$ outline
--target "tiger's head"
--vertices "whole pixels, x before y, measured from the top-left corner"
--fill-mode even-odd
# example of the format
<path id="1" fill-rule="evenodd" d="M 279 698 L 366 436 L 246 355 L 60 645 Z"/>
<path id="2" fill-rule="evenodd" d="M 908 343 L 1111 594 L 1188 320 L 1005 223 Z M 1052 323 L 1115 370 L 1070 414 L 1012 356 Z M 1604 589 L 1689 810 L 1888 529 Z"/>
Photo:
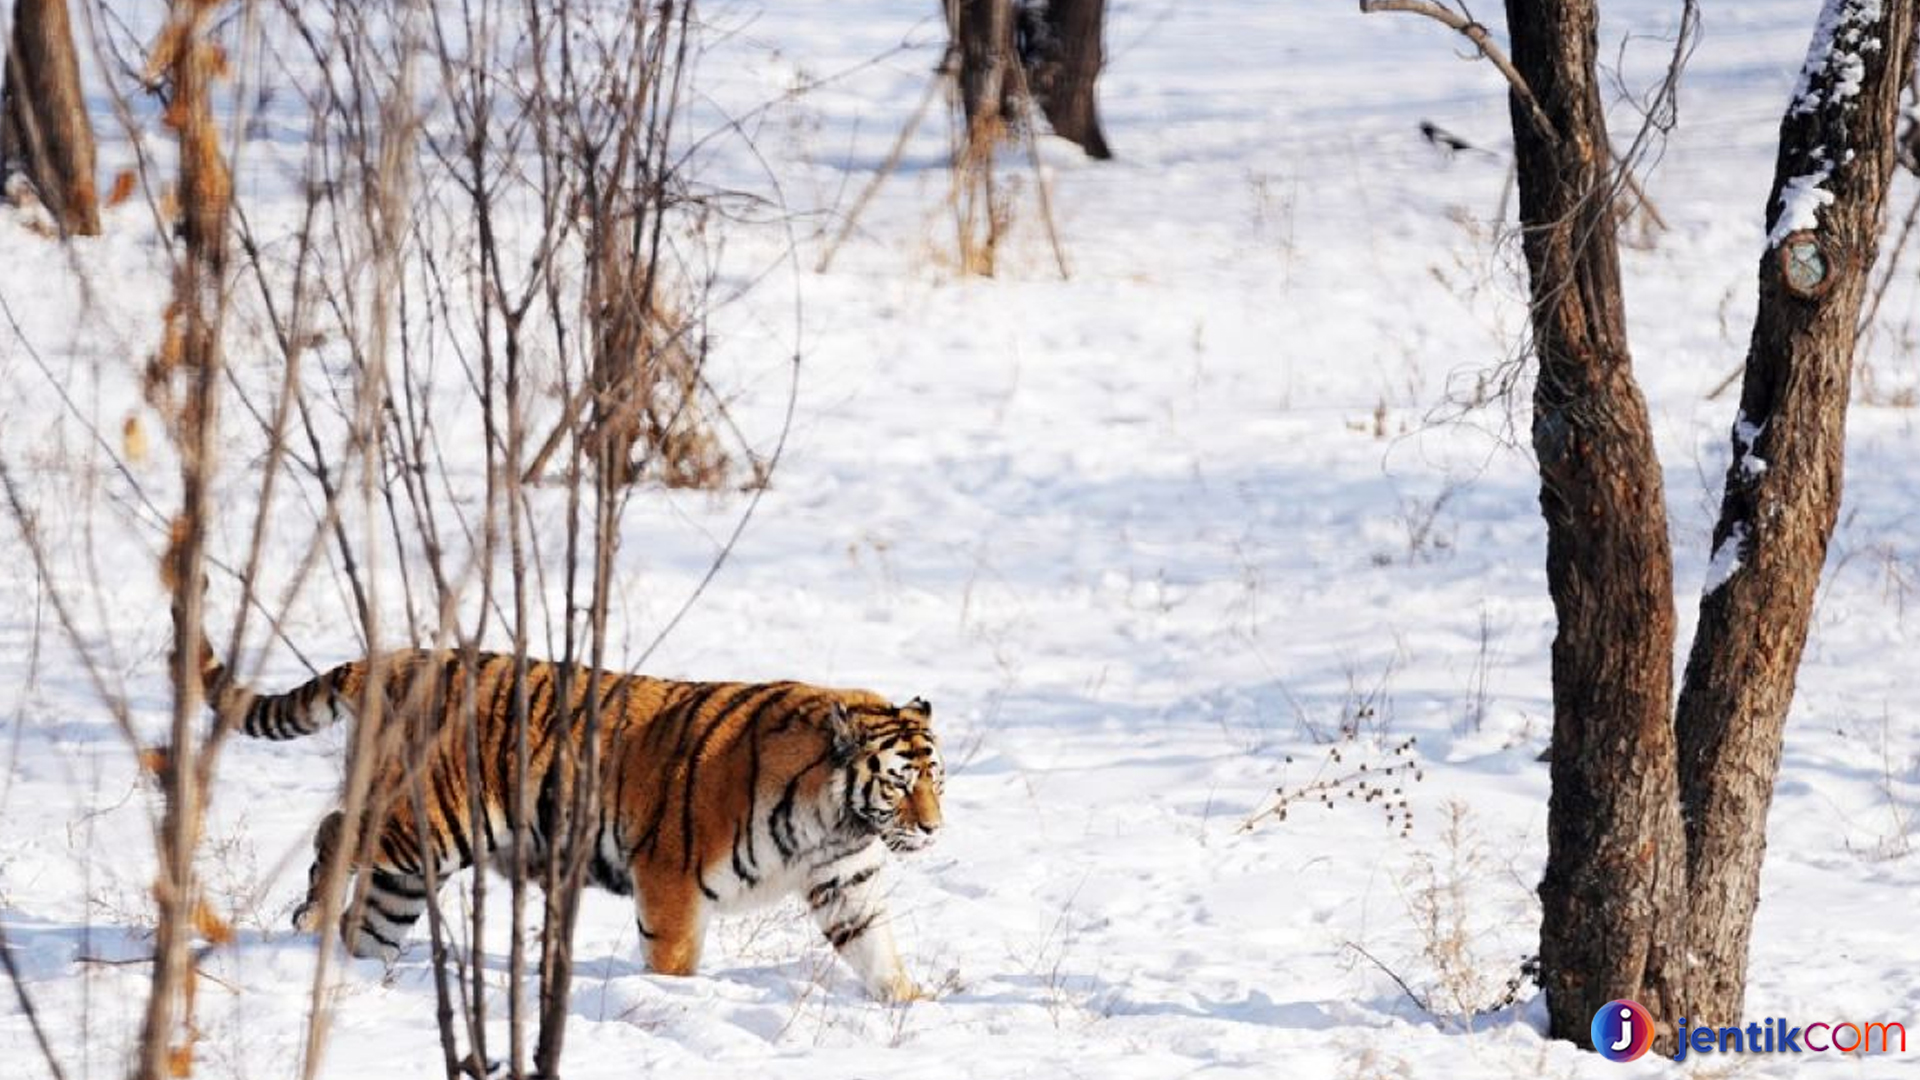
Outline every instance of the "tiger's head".
<path id="1" fill-rule="evenodd" d="M 931 725 L 931 705 L 917 697 L 903 706 L 835 706 L 837 724 L 846 735 L 847 799 L 849 815 L 858 826 L 876 833 L 893 852 L 907 852 L 927 847 L 943 823 L 940 799 L 944 784 L 943 764 Z"/>

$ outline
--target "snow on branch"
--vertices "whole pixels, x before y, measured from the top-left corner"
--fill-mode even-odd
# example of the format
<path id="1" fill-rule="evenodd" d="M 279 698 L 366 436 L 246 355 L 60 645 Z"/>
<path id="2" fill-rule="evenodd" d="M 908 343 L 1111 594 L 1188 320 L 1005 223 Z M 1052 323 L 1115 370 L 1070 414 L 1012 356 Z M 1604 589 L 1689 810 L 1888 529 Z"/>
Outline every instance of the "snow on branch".
<path id="1" fill-rule="evenodd" d="M 1825 110 L 1835 116 L 1855 106 L 1864 82 L 1868 56 L 1885 48 L 1877 30 L 1883 21 L 1885 0 L 1825 0 L 1786 114 L 1793 119 Z M 1818 228 L 1818 211 L 1834 202 L 1834 194 L 1827 188 L 1836 168 L 1851 161 L 1851 150 L 1816 144 L 1807 150 L 1808 168 L 1782 185 L 1778 213 L 1768 234 L 1769 247 L 1777 247 L 1790 233 Z M 1845 130 L 1836 124 L 1831 126 L 1836 132 Z"/>
<path id="2" fill-rule="evenodd" d="M 1884 16 L 1884 0 L 1826 0 L 1793 94 L 1789 115 L 1805 115 L 1827 105 L 1845 108 L 1857 98 L 1864 80 L 1866 55 L 1882 50 L 1884 42 L 1873 32 Z"/>

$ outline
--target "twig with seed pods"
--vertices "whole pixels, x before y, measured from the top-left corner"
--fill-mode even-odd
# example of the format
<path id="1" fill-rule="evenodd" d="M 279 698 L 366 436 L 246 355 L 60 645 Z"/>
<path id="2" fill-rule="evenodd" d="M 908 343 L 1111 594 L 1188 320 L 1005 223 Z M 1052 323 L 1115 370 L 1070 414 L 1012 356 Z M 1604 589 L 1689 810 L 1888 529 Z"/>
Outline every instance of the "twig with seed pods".
<path id="1" fill-rule="evenodd" d="M 1404 836 L 1410 835 L 1413 819 L 1406 788 L 1425 779 L 1416 751 L 1417 737 L 1409 736 L 1387 750 L 1388 762 L 1382 766 L 1362 760 L 1348 761 L 1359 756 L 1352 745 L 1331 747 L 1315 778 L 1297 786 L 1279 784 L 1268 804 L 1242 822 L 1239 832 L 1249 832 L 1264 820 L 1285 821 L 1294 805 L 1317 804 L 1330 809 L 1343 802 L 1378 805 L 1384 815 L 1386 824 Z M 1292 765 L 1295 759 L 1289 754 L 1284 763 Z"/>

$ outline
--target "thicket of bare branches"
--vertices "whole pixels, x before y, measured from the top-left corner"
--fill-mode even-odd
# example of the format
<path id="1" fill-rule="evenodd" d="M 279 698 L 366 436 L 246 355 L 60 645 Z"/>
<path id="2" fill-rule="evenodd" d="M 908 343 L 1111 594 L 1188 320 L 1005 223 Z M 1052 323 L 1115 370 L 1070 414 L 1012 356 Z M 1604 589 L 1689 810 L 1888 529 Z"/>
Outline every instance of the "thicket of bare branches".
<path id="1" fill-rule="evenodd" d="M 136 173 L 172 278 L 139 380 L 176 472 L 164 493 L 137 489 L 139 527 L 166 531 L 161 578 L 172 601 L 171 707 L 164 735 L 144 731 L 92 648 L 36 528 L 41 512 L 0 455 L 10 512 L 37 559 L 67 641 L 156 784 L 153 978 L 134 1069 L 141 1078 L 191 1074 L 195 1066 L 194 988 L 200 963 L 232 938 L 199 882 L 203 825 L 238 698 L 201 686 L 202 640 L 250 686 L 276 649 L 317 671 L 352 656 L 308 656 L 284 624 L 300 606 L 332 603 L 371 657 L 400 646 L 506 651 L 607 668 L 645 662 L 610 648 L 608 622 L 624 510 L 637 494 L 663 486 L 749 491 L 743 523 L 777 459 L 782 430 L 761 453 L 736 426 L 706 367 L 720 220 L 779 221 L 779 206 L 702 187 L 696 168 L 705 139 L 686 118 L 702 28 L 695 4 L 670 0 L 474 0 L 468 4 L 175 0 L 158 35 L 144 35 L 106 2 L 85 6 L 85 25 L 124 135 L 136 136 L 156 110 L 172 147 L 155 155 L 135 136 Z M 427 919 L 446 1075 L 559 1075 L 573 970 L 569 944 L 591 847 L 571 841 L 599 790 L 597 690 L 586 689 L 584 759 L 562 753 L 561 811 L 544 868 L 528 863 L 528 703 L 524 685 L 514 694 L 514 843 L 500 858 L 510 900 L 505 1017 L 489 1015 L 484 816 L 470 806 L 476 867 L 462 920 L 429 903 Z M 301 1075 L 315 1076 L 327 1046 L 340 920 L 366 898 L 347 878 L 372 841 L 361 825 L 415 792 L 375 790 L 374 762 L 398 754 L 420 763 L 433 724 L 425 687 L 388 697 L 373 677 L 350 738 L 339 852 L 321 874 L 323 945 L 312 986 Z M 133 416 L 121 446 L 94 430 L 96 452 L 121 471 L 143 424 Z M 295 130 L 292 151 L 249 138 L 256 127 Z M 467 715 L 469 791 L 478 793 L 479 747 Z"/>

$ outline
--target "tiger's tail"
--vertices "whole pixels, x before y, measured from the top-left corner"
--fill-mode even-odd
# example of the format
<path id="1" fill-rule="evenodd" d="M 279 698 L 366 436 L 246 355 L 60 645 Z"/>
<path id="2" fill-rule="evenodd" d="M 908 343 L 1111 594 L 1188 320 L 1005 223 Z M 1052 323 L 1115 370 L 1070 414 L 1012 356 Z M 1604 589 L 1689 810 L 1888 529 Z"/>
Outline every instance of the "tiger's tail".
<path id="1" fill-rule="evenodd" d="M 338 670 L 325 673 L 300 686 L 279 694 L 260 694 L 238 682 L 207 640 L 201 639 L 201 672 L 207 699 L 221 724 L 230 725 L 249 737 L 284 740 L 307 736 L 333 725 L 350 714 L 345 700 L 336 687 Z"/>

